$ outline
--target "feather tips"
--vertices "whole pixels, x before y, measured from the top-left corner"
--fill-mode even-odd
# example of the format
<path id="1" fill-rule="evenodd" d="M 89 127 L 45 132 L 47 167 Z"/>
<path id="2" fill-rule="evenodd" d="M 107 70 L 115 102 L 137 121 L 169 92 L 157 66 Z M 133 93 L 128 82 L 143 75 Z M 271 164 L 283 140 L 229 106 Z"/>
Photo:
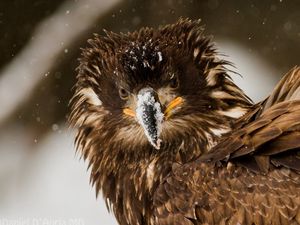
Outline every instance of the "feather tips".
<path id="1" fill-rule="evenodd" d="M 164 192 L 165 182 L 161 185 L 155 194 L 154 203 L 156 208 L 155 213 L 159 225 L 175 224 L 173 220 L 180 221 L 179 224 L 190 224 L 184 220 L 190 215 L 189 211 L 193 208 L 195 217 L 190 218 L 191 224 L 247 224 L 251 225 L 268 224 L 299 224 L 300 220 L 300 128 L 300 102 L 297 96 L 300 77 L 299 69 L 295 68 L 287 74 L 279 84 L 270 97 L 250 111 L 237 121 L 235 130 L 224 136 L 212 150 L 195 161 L 177 168 L 168 176 L 168 184 L 179 185 L 175 182 L 181 181 L 181 186 L 188 186 L 182 191 L 174 187 L 168 187 L 168 192 Z M 167 214 L 159 214 L 167 201 L 172 207 L 187 190 L 191 194 L 182 205 L 189 205 L 183 211 L 172 210 Z"/>

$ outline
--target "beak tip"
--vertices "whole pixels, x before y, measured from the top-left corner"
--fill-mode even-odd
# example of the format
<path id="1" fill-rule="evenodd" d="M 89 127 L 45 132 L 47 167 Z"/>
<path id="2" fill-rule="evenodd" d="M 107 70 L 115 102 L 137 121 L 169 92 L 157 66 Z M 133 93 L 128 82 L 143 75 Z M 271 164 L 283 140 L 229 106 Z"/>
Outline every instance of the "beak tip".
<path id="1" fill-rule="evenodd" d="M 157 139 L 157 141 L 152 143 L 152 145 L 153 145 L 155 149 L 159 150 L 160 149 L 162 140 L 161 139 Z"/>

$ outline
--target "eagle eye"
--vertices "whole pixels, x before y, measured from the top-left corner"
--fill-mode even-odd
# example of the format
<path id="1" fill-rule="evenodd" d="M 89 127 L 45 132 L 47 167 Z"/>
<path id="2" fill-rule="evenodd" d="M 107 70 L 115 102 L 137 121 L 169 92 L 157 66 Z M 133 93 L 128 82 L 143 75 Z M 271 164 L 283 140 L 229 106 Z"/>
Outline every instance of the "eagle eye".
<path id="1" fill-rule="evenodd" d="M 127 100 L 129 96 L 129 92 L 125 89 L 124 88 L 120 88 L 119 91 L 120 98 L 124 100 Z"/>
<path id="2" fill-rule="evenodd" d="M 175 76 L 172 76 L 169 82 L 170 83 L 170 87 L 174 89 L 178 88 L 179 86 L 179 82 L 177 76 L 173 75 Z"/>

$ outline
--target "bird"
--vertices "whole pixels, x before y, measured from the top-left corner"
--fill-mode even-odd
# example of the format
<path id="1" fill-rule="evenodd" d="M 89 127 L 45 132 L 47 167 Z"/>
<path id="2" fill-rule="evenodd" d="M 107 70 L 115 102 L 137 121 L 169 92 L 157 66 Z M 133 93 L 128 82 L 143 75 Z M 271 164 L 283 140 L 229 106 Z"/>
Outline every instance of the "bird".
<path id="1" fill-rule="evenodd" d="M 143 27 L 136 31 L 125 33 L 116 33 L 104 30 L 104 35 L 96 34 L 89 40 L 80 57 L 73 97 L 70 101 L 69 123 L 76 131 L 75 144 L 77 150 L 88 163 L 90 171 L 90 182 L 94 187 L 97 195 L 101 192 L 108 209 L 112 212 L 120 225 L 268 225 L 295 225 L 300 223 L 300 67 L 295 66 L 280 81 L 268 97 L 255 104 L 232 80 L 230 74 L 233 63 L 222 58 L 210 36 L 206 35 L 201 21 L 181 18 L 176 22 L 156 28 Z"/>

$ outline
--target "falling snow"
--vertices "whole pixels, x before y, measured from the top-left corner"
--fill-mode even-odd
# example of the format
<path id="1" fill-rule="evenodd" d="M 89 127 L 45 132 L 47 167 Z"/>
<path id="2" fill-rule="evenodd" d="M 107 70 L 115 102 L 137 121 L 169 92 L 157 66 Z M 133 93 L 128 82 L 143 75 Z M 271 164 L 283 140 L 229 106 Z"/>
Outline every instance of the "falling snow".
<path id="1" fill-rule="evenodd" d="M 60 128 L 59 127 L 57 124 L 53 124 L 52 126 L 52 130 L 55 131 L 56 131 Z"/>
<path id="2" fill-rule="evenodd" d="M 161 62 L 163 58 L 162 59 L 162 54 L 163 53 L 159 52 L 157 53 L 159 58 L 159 62 Z"/>
<path id="3" fill-rule="evenodd" d="M 154 68 L 153 62 L 161 62 L 163 59 L 162 53 L 159 48 L 153 41 L 154 40 L 150 39 L 145 42 L 146 43 L 131 42 L 129 47 L 123 50 L 125 54 L 130 56 L 130 62 L 129 60 L 128 65 L 132 71 L 137 69 L 137 65 L 140 65 L 144 67 L 145 68 L 149 68 L 153 70 Z"/>

